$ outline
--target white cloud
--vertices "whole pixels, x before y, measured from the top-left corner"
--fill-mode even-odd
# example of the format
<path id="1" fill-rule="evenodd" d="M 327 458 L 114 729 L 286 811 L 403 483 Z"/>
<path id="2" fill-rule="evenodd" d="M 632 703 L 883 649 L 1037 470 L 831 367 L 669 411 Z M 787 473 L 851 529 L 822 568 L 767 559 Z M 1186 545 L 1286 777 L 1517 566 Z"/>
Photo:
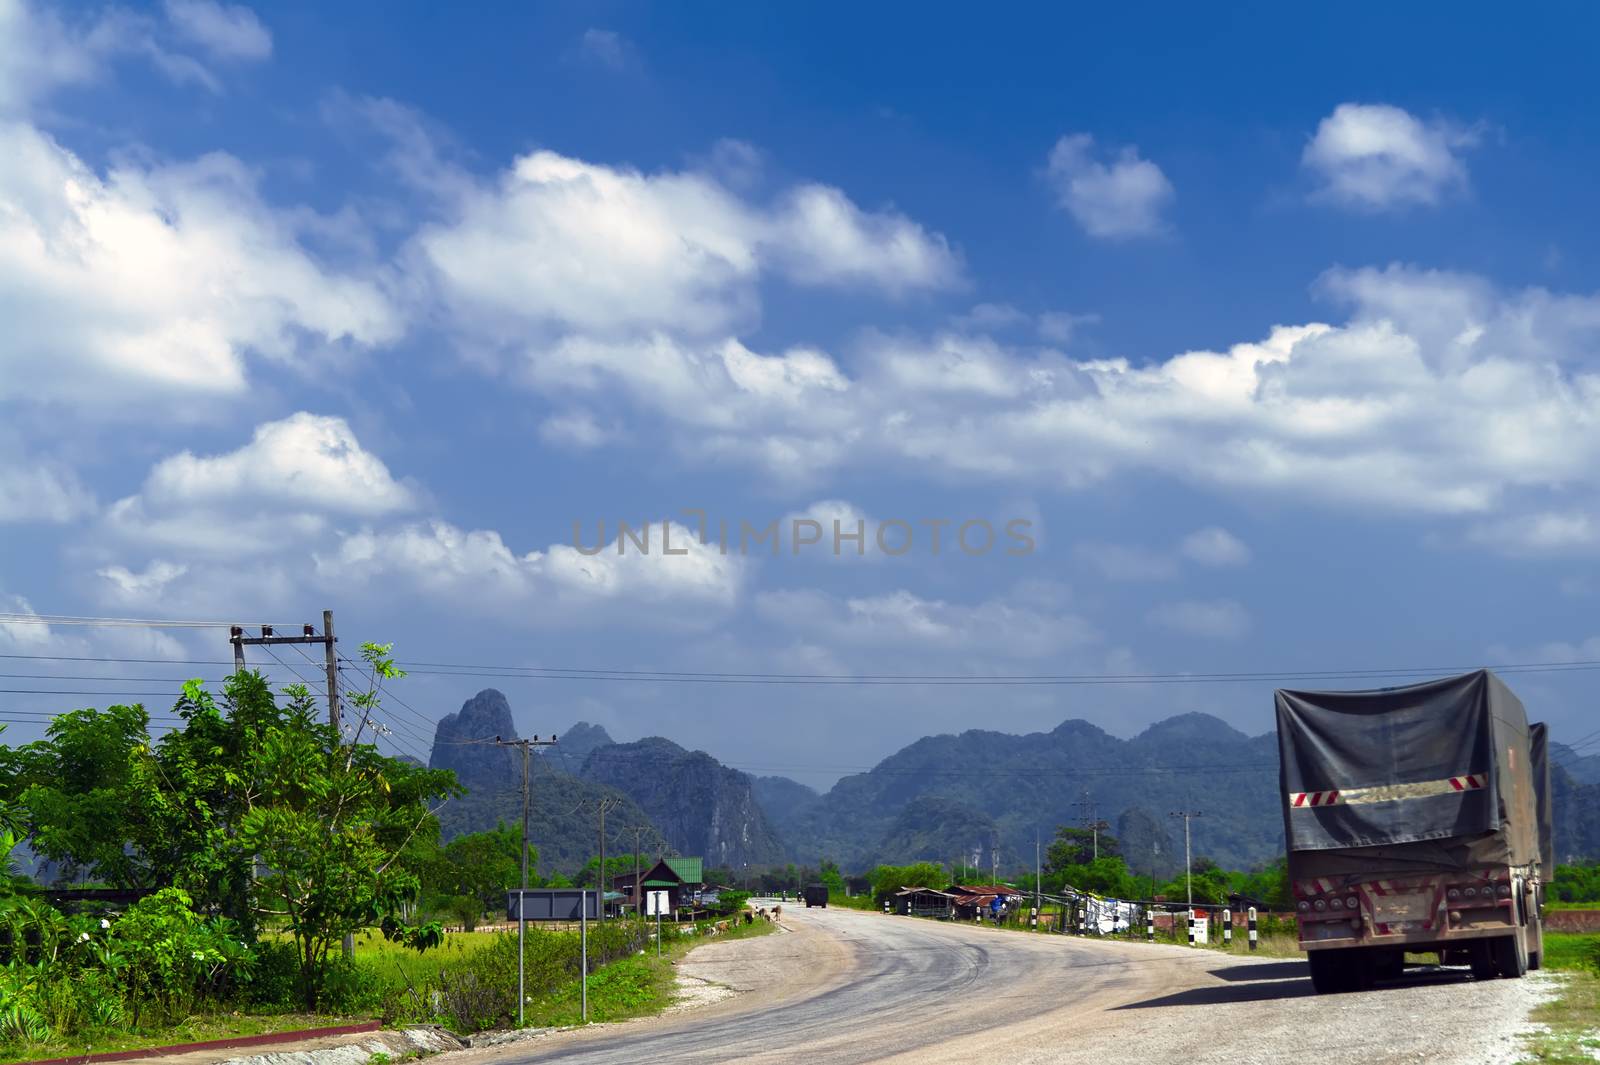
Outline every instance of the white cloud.
<path id="1" fill-rule="evenodd" d="M 550 444 L 584 450 L 600 447 L 611 440 L 614 434 L 597 423 L 590 412 L 575 410 L 547 418 L 540 423 L 539 430 L 540 438 Z"/>
<path id="2" fill-rule="evenodd" d="M 189 571 L 187 566 L 162 560 L 154 560 L 141 572 L 134 572 L 123 566 L 115 565 L 100 568 L 95 573 L 110 584 L 116 597 L 135 603 L 146 603 L 158 598 L 165 587 Z"/>
<path id="3" fill-rule="evenodd" d="M 67 26 L 56 11 L 47 8 L 38 10 L 24 0 L 0 0 L 0 117 L 26 111 L 32 103 L 60 87 L 91 82 L 98 73 L 98 61 L 82 41 L 83 31 Z"/>
<path id="4" fill-rule="evenodd" d="M 1457 151 L 1476 145 L 1479 134 L 1444 121 L 1425 122 L 1393 105 L 1344 103 L 1322 120 L 1313 139 L 1304 150 L 1301 163 L 1320 180 L 1315 196 L 1343 206 L 1370 211 L 1438 203 L 1446 194 L 1465 188 L 1468 172 Z"/>
<path id="5" fill-rule="evenodd" d="M 259 200 L 252 173 L 231 157 L 213 154 L 190 164 L 145 168 L 123 165 L 101 177 L 45 135 L 26 125 L 0 123 L 0 319 L 7 323 L 8 340 L 0 350 L 0 400 L 89 403 L 109 414 L 138 411 L 132 399 L 162 395 L 240 394 L 246 389 L 248 355 L 292 365 L 308 347 L 348 344 L 365 347 L 394 340 L 402 330 L 399 314 L 377 283 L 324 269 L 296 240 L 292 223 Z"/>
<path id="6" fill-rule="evenodd" d="M 1181 552 L 1189 558 L 1203 565 L 1215 567 L 1228 567 L 1245 565 L 1251 560 L 1251 552 L 1247 545 L 1223 528 L 1213 526 L 1197 530 L 1185 537 L 1180 546 Z"/>
<path id="7" fill-rule="evenodd" d="M 650 525 L 650 554 L 639 553 L 633 540 L 610 540 L 598 553 L 586 554 L 573 544 L 554 544 L 543 550 L 516 554 L 494 530 L 463 530 L 442 520 L 385 530 L 366 530 L 343 537 L 335 552 L 317 556 L 317 570 L 327 582 L 382 583 L 387 589 L 407 585 L 460 609 L 521 610 L 531 624 L 540 624 L 542 610 L 558 605 L 564 611 L 541 619 L 553 625 L 573 621 L 572 609 L 593 610 L 611 604 L 624 608 L 655 604 L 694 604 L 724 608 L 732 605 L 741 587 L 745 563 L 735 555 L 721 555 L 714 542 L 702 546 L 693 531 L 673 522 L 665 542 L 661 522 Z M 586 551 L 598 545 L 585 541 Z"/>
<path id="8" fill-rule="evenodd" d="M 653 173 L 604 166 L 541 151 L 521 157 L 492 187 L 474 187 L 449 204 L 450 221 L 426 226 L 416 238 L 417 251 L 464 332 L 499 344 L 524 346 L 570 333 L 594 341 L 664 331 L 698 338 L 726 334 L 754 323 L 759 305 L 754 283 L 768 271 L 808 285 L 865 285 L 890 292 L 949 285 L 960 274 L 957 260 L 941 237 L 892 212 L 864 213 L 837 190 L 811 184 L 797 188 L 769 207 L 745 201 L 708 173 L 695 171 Z"/>
<path id="9" fill-rule="evenodd" d="M 1097 570 L 1108 579 L 1118 581 L 1156 581 L 1172 579 L 1178 575 L 1177 562 L 1172 556 L 1131 545 L 1085 542 L 1074 546 L 1074 555 Z"/>
<path id="10" fill-rule="evenodd" d="M 1591 554 L 1600 543 L 1600 525 L 1593 514 L 1573 511 L 1561 512 L 1546 511 L 1512 516 L 1476 525 L 1467 532 L 1469 541 L 1515 555 L 1555 555 L 1573 553 Z"/>
<path id="11" fill-rule="evenodd" d="M 632 52 L 632 46 L 630 42 L 615 31 L 597 28 L 588 28 L 579 38 L 579 51 L 582 56 L 613 70 L 621 70 L 628 65 Z"/>
<path id="12" fill-rule="evenodd" d="M 1049 657 L 1099 641 L 1099 634 L 1089 622 L 1078 616 L 1003 598 L 994 598 L 973 604 L 926 599 L 904 589 L 880 595 L 838 598 L 814 590 L 785 590 L 762 593 L 755 598 L 756 610 L 769 620 L 799 631 L 830 646 L 892 648 L 1029 659 Z"/>
<path id="13" fill-rule="evenodd" d="M 0 453 L 0 524 L 28 522 L 67 523 L 92 514 L 96 507 L 94 497 L 71 468 L 56 462 L 20 453 Z"/>
<path id="14" fill-rule="evenodd" d="M 772 214 L 762 243 L 768 257 L 792 279 L 803 284 L 847 286 L 862 285 L 875 286 L 892 293 L 921 288 L 935 289 L 953 287 L 960 279 L 959 261 L 941 235 L 929 232 L 903 215 L 890 211 L 871 213 L 861 210 L 836 188 L 813 184 L 800 187 L 789 194 Z"/>
<path id="15" fill-rule="evenodd" d="M 1226 598 L 1208 601 L 1188 600 L 1162 604 L 1152 609 L 1147 616 L 1152 624 L 1195 636 L 1228 640 L 1240 638 L 1249 631 L 1250 619 L 1247 610 L 1238 602 Z"/>
<path id="16" fill-rule="evenodd" d="M 107 528 L 122 539 L 209 554 L 270 553 L 286 542 L 306 543 L 328 531 L 330 516 L 368 518 L 404 511 L 417 505 L 413 491 L 395 479 L 381 460 L 363 448 L 343 419 L 302 412 L 258 427 L 249 443 L 227 454 L 200 457 L 186 451 L 162 460 L 151 471 L 138 494 L 114 503 L 106 512 Z"/>
<path id="17" fill-rule="evenodd" d="M 208 0 L 165 0 L 165 11 L 169 21 L 178 35 L 198 45 L 215 57 L 224 59 L 265 60 L 272 53 L 272 38 L 253 11 L 247 7 Z"/>
<path id="18" fill-rule="evenodd" d="M 1095 157 L 1093 136 L 1083 133 L 1060 137 L 1050 154 L 1047 172 L 1060 204 L 1092 237 L 1114 239 L 1159 234 L 1164 228 L 1162 213 L 1175 196 L 1171 183 L 1156 164 L 1140 157 L 1135 146 L 1125 146 L 1107 163 Z"/>

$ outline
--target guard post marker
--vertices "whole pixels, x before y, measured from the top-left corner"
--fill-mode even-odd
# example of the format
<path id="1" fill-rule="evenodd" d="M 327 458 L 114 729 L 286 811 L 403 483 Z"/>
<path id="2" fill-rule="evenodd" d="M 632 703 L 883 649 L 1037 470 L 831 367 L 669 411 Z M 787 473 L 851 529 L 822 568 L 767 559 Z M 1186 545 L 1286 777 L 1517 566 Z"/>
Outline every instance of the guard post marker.
<path id="1" fill-rule="evenodd" d="M 1191 908 L 1187 910 L 1188 943 L 1192 948 L 1195 944 L 1195 911 Z"/>
<path id="2" fill-rule="evenodd" d="M 1078 911 L 1078 934 L 1081 936 L 1086 934 L 1086 923 L 1087 907 L 1086 903 L 1080 903 Z"/>
<path id="3" fill-rule="evenodd" d="M 1258 947 L 1258 937 L 1257 914 L 1256 908 L 1252 906 L 1248 910 L 1247 916 L 1248 928 L 1248 935 L 1249 951 L 1255 951 Z"/>
<path id="4" fill-rule="evenodd" d="M 1154 942 L 1155 938 L 1155 916 L 1153 908 L 1147 908 L 1146 913 L 1146 931 L 1147 941 Z"/>
<path id="5" fill-rule="evenodd" d="M 1223 910 L 1223 939 L 1225 947 L 1230 947 L 1233 933 L 1233 913 L 1230 905 Z"/>

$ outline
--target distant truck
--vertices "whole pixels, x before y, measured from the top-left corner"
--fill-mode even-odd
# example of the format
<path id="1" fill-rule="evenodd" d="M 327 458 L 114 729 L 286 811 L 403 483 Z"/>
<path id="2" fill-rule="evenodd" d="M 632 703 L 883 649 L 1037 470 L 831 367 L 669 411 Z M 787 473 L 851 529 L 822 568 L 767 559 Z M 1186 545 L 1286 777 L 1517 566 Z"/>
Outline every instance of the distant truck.
<path id="1" fill-rule="evenodd" d="M 1554 868 L 1545 726 L 1528 723 L 1522 704 L 1497 675 L 1483 671 L 1405 687 L 1355 692 L 1277 691 L 1276 706 L 1288 868 L 1300 939 L 1317 993 L 1360 990 L 1401 971 L 1406 953 L 1438 952 L 1443 964 L 1469 963 L 1475 978 L 1519 978 L 1542 963 L 1541 904 Z"/>
<path id="2" fill-rule="evenodd" d="M 828 901 L 828 890 L 825 884 L 813 884 L 805 887 L 803 893 L 803 899 L 807 908 L 814 906 L 826 908 Z"/>

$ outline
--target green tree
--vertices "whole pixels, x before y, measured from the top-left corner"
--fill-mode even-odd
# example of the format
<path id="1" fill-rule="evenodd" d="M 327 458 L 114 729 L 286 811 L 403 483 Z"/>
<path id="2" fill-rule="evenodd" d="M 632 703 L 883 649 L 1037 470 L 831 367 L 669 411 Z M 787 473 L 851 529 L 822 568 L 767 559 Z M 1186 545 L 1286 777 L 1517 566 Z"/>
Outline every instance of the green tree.
<path id="1" fill-rule="evenodd" d="M 1115 837 L 1103 831 L 1098 833 L 1098 843 L 1096 843 L 1096 833 L 1088 829 L 1069 826 L 1058 826 L 1055 837 L 1047 849 L 1043 865 L 1046 872 L 1057 873 L 1069 866 L 1080 866 L 1092 862 L 1097 856 L 1101 858 L 1118 857 L 1121 853 L 1120 843 Z"/>
<path id="2" fill-rule="evenodd" d="M 504 905 L 507 890 L 519 886 L 521 881 L 521 826 L 509 826 L 502 819 L 493 830 L 457 836 L 436 852 L 436 857 L 426 863 L 426 887 L 429 894 L 448 897 L 468 896 L 476 900 L 482 912 Z M 538 850 L 529 845 L 530 884 L 534 882 L 532 872 L 537 866 Z"/>
<path id="3" fill-rule="evenodd" d="M 283 921 L 295 940 L 301 971 L 301 990 L 306 1008 L 315 1010 L 330 948 L 346 934 L 378 924 L 391 936 L 424 946 L 430 937 L 409 937 L 399 918 L 407 902 L 415 899 L 421 886 L 418 874 L 401 860 L 416 834 L 438 830 L 428 803 L 458 790 L 449 771 L 423 769 L 380 755 L 372 745 L 344 744 L 331 727 L 314 721 L 308 692 L 290 688 L 293 711 L 282 725 L 266 729 L 246 768 L 261 789 L 237 826 L 240 845 L 258 858 L 262 871 L 256 880 L 257 912 Z M 381 683 L 404 676 L 389 657 L 390 645 L 365 644 L 362 652 L 374 678 L 371 687 L 350 700 L 362 712 L 354 733 L 359 736 L 378 707 Z"/>
<path id="4" fill-rule="evenodd" d="M 949 884 L 949 876 L 941 864 L 930 862 L 922 862 L 903 866 L 878 865 L 868 876 L 876 904 L 881 905 L 884 899 L 905 887 L 943 887 Z"/>
<path id="5" fill-rule="evenodd" d="M 843 897 L 845 893 L 845 886 L 843 877 L 836 863 L 828 859 L 823 859 L 819 871 L 819 881 L 827 888 L 830 897 Z"/>

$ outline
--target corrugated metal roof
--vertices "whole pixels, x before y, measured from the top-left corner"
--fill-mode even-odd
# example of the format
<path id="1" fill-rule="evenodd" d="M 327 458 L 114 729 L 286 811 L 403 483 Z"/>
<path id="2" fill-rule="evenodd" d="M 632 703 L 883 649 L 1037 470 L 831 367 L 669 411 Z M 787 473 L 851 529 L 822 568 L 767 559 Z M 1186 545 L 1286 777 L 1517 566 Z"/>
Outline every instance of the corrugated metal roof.
<path id="1" fill-rule="evenodd" d="M 701 857 L 669 857 L 662 860 L 686 884 L 703 884 L 703 862 Z"/>

